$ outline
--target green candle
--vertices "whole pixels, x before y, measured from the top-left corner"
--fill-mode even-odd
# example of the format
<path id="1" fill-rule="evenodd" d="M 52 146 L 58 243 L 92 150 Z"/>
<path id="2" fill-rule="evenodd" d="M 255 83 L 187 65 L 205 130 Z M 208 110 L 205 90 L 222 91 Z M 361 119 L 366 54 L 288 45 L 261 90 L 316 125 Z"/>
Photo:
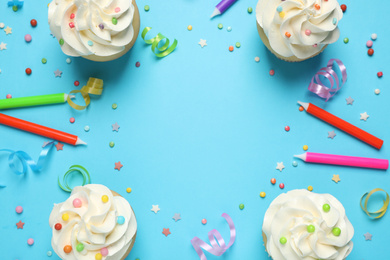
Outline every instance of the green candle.
<path id="1" fill-rule="evenodd" d="M 0 109 L 9 109 L 22 107 L 37 106 L 42 105 L 57 104 L 66 102 L 68 95 L 64 93 L 59 93 L 61 94 L 55 94 L 45 95 L 26 97 L 16 98 L 4 99 L 0 100 Z"/>

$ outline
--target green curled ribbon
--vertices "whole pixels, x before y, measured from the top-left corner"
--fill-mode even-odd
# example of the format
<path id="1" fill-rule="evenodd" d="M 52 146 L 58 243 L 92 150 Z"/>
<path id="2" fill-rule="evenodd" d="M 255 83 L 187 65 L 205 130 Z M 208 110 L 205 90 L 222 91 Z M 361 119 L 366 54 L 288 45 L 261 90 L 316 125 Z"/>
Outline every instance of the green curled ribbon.
<path id="1" fill-rule="evenodd" d="M 178 42 L 175 38 L 171 46 L 169 46 L 170 42 L 169 39 L 160 33 L 157 34 L 157 36 L 151 39 L 147 40 L 145 38 L 146 34 L 153 28 L 149 27 L 145 27 L 141 35 L 142 39 L 144 40 L 146 44 L 151 44 L 152 46 L 151 47 L 152 51 L 157 57 L 162 58 L 168 55 L 174 51 L 177 46 Z M 164 40 L 165 38 L 165 42 L 162 47 L 158 47 L 160 41 Z"/>
<path id="2" fill-rule="evenodd" d="M 67 101 L 69 105 L 73 108 L 77 110 L 82 110 L 88 107 L 90 103 L 90 98 L 89 94 L 97 95 L 101 95 L 103 90 L 103 80 L 95 78 L 90 77 L 87 83 L 87 85 L 82 87 L 81 90 L 74 90 L 70 92 L 67 98 Z M 76 94 L 74 93 L 79 93 L 82 95 L 85 102 L 84 106 L 79 105 L 75 103 L 71 100 L 71 94 Z"/>
<path id="3" fill-rule="evenodd" d="M 61 189 L 65 191 L 66 192 L 71 192 L 73 188 L 72 188 L 68 185 L 67 180 L 68 176 L 73 173 L 78 173 L 82 175 L 83 179 L 82 187 L 83 186 L 91 183 L 91 179 L 89 174 L 87 170 L 82 166 L 78 165 L 72 165 L 66 173 L 64 174 L 63 179 L 63 185 L 61 184 L 59 176 L 58 179 L 58 183 Z"/>
<path id="4" fill-rule="evenodd" d="M 389 195 L 385 190 L 378 188 L 372 190 L 371 191 L 366 193 L 362 196 L 360 201 L 360 205 L 362 209 L 370 218 L 377 219 L 381 218 L 386 212 L 390 202 Z M 386 200 L 383 201 L 383 205 L 379 210 L 375 211 L 372 212 L 367 209 L 367 206 L 370 196 L 377 192 L 381 192 L 380 191 L 384 192 L 386 195 Z M 364 200 L 364 204 L 363 206 L 363 202 Z"/>

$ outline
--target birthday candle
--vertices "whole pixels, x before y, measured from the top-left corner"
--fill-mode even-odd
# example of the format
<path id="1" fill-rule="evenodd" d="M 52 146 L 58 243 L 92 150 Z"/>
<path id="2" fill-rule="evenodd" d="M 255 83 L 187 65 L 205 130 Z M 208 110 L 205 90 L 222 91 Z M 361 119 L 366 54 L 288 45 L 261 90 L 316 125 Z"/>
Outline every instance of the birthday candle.
<path id="1" fill-rule="evenodd" d="M 7 109 L 34 106 L 45 105 L 63 103 L 65 103 L 67 99 L 68 95 L 64 93 L 59 93 L 61 94 L 56 94 L 44 95 L 36 96 L 24 97 L 16 98 L 4 99 L 0 100 L 0 109 Z M 74 95 L 69 97 L 74 98 Z"/>
<path id="2" fill-rule="evenodd" d="M 380 139 L 357 127 L 349 123 L 310 103 L 306 103 L 298 101 L 298 102 L 307 112 L 320 119 L 334 126 L 347 133 L 368 144 L 380 150 L 383 144 L 383 140 Z"/>
<path id="3" fill-rule="evenodd" d="M 211 15 L 211 19 L 212 18 L 217 15 L 219 15 L 225 12 L 230 6 L 234 4 L 237 0 L 222 0 L 216 7 L 214 10 L 213 14 Z"/>
<path id="4" fill-rule="evenodd" d="M 73 145 L 86 144 L 78 137 L 74 135 L 43 126 L 16 118 L 0 113 L 0 124 L 15 128 L 43 136 L 59 141 Z"/>
<path id="5" fill-rule="evenodd" d="M 306 162 L 324 164 L 340 165 L 345 166 L 358 167 L 365 168 L 380 169 L 384 170 L 388 169 L 389 161 L 385 159 L 379 159 L 359 157 L 347 156 L 327 154 L 307 152 L 300 155 L 294 155 L 294 157 L 301 159 Z"/>

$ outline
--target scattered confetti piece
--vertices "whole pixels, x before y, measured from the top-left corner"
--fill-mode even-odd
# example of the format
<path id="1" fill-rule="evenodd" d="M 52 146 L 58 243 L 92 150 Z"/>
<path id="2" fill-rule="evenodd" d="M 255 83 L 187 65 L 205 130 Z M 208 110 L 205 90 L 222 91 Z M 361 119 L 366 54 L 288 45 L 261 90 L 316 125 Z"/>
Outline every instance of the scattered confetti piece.
<path id="1" fill-rule="evenodd" d="M 138 60 L 135 65 L 138 69 L 141 65 L 141 64 Z"/>
<path id="2" fill-rule="evenodd" d="M 334 130 L 329 132 L 328 133 L 328 138 L 335 139 L 333 138 L 337 135 L 336 134 Z"/>
<path id="3" fill-rule="evenodd" d="M 72 122 L 72 125 L 75 121 L 75 118 L 73 117 L 72 116 L 69 120 L 71 124 Z"/>
<path id="4" fill-rule="evenodd" d="M 112 149 L 115 145 L 115 144 L 112 140 L 109 144 L 109 145 Z"/>
<path id="5" fill-rule="evenodd" d="M 151 211 L 153 211 L 156 215 L 158 211 L 160 211 L 159 205 L 152 205 L 152 207 Z"/>
<path id="6" fill-rule="evenodd" d="M 20 222 L 16 223 L 17 229 L 23 229 L 25 223 L 21 222 L 23 221 L 18 221 Z"/>
<path id="7" fill-rule="evenodd" d="M 286 132 L 289 132 L 290 131 L 290 127 L 289 126 L 285 126 L 285 128 L 284 128 Z"/>
<path id="8" fill-rule="evenodd" d="M 173 218 L 175 221 L 176 222 L 181 219 L 181 217 L 179 213 L 175 213 L 173 217 Z"/>
<path id="9" fill-rule="evenodd" d="M 240 42 L 236 42 L 236 45 L 235 43 L 236 48 L 240 48 L 241 46 Z"/>
<path id="10" fill-rule="evenodd" d="M 203 225 L 207 224 L 207 220 L 206 219 L 202 219 L 201 222 Z"/>
<path id="11" fill-rule="evenodd" d="M 74 84 L 76 87 L 80 85 L 80 83 L 77 79 L 74 83 Z"/>
<path id="12" fill-rule="evenodd" d="M 90 130 L 90 127 L 88 125 L 84 127 L 84 131 L 87 132 L 91 131 Z"/>
<path id="13" fill-rule="evenodd" d="M 170 40 L 166 37 L 160 33 L 159 33 L 153 38 L 149 39 L 145 39 L 146 34 L 153 28 L 150 27 L 145 27 L 142 32 L 141 35 L 142 38 L 146 44 L 150 44 L 152 52 L 159 58 L 163 58 L 167 56 L 173 52 L 176 48 L 178 44 L 178 40 L 174 39 L 172 44 L 169 47 Z M 158 47 L 161 41 L 166 42 L 160 47 Z"/>
<path id="14" fill-rule="evenodd" d="M 299 109 L 300 112 L 304 111 L 304 107 L 302 106 L 300 106 Z"/>
<path id="15" fill-rule="evenodd" d="M 245 206 L 242 202 L 240 205 L 239 203 L 239 209 L 242 210 L 246 207 Z"/>
<path id="16" fill-rule="evenodd" d="M 248 7 L 247 11 L 250 15 L 253 11 L 253 8 L 252 7 Z"/>
<path id="17" fill-rule="evenodd" d="M 222 30 L 221 29 L 223 28 L 223 24 L 221 23 L 218 24 L 218 29 Z"/>
<path id="18" fill-rule="evenodd" d="M 263 198 L 267 195 L 266 194 L 265 192 L 260 192 L 260 197 Z"/>
<path id="19" fill-rule="evenodd" d="M 12 34 L 12 27 L 11 29 L 8 25 L 4 30 L 6 34 L 6 35 L 11 34 Z"/>
<path id="20" fill-rule="evenodd" d="M 382 73 L 381 71 L 377 73 L 377 77 L 380 78 L 383 76 L 383 71 Z"/>
<path id="21" fill-rule="evenodd" d="M 42 58 L 41 60 L 42 64 L 46 64 L 47 63 L 47 59 L 46 58 Z"/>
<path id="22" fill-rule="evenodd" d="M 188 25 L 187 28 L 188 31 L 191 31 L 192 29 L 192 25 Z"/>
<path id="23" fill-rule="evenodd" d="M 232 27 L 230 26 L 228 26 L 227 29 L 228 32 L 231 32 L 232 31 Z"/>
<path id="24" fill-rule="evenodd" d="M 4 23 L 0 23 L 0 29 L 2 29 L 6 26 L 5 25 Z"/>
<path id="25" fill-rule="evenodd" d="M 115 165 L 114 169 L 118 170 L 119 172 L 123 166 L 120 161 L 118 162 L 116 162 Z"/>
<path id="26" fill-rule="evenodd" d="M 163 233 L 166 237 L 172 233 L 170 231 L 169 228 L 167 229 L 163 228 L 163 230 L 162 235 Z"/>
<path id="27" fill-rule="evenodd" d="M 2 50 L 6 50 L 7 49 L 6 46 L 8 44 L 1 42 L 0 47 L 1 52 Z"/>
<path id="28" fill-rule="evenodd" d="M 48 251 L 47 254 L 48 257 L 51 257 L 52 255 L 52 251 Z"/>
<path id="29" fill-rule="evenodd" d="M 83 186 L 91 183 L 91 179 L 89 173 L 83 166 L 79 165 L 72 165 L 66 173 L 64 174 L 62 182 L 63 182 L 63 185 L 61 184 L 59 176 L 58 179 L 58 184 L 61 189 L 66 192 L 67 192 L 71 193 L 73 188 L 70 187 L 67 181 L 68 176 L 72 174 L 73 173 L 77 173 L 81 174 L 83 178 L 83 183 L 80 185 Z"/>
<path id="30" fill-rule="evenodd" d="M 131 193 L 132 191 L 132 190 L 129 186 L 126 190 L 127 193 Z"/>
<path id="31" fill-rule="evenodd" d="M 369 117 L 369 115 L 365 112 L 363 113 L 361 113 L 360 116 L 360 120 L 362 120 L 366 121 Z"/>
<path id="32" fill-rule="evenodd" d="M 116 123 L 112 125 L 112 131 L 117 131 L 118 133 L 120 126 L 117 124 L 119 123 Z"/>
<path id="33" fill-rule="evenodd" d="M 31 42 L 32 40 L 32 36 L 30 34 L 26 34 L 24 38 L 27 43 Z"/>
<path id="34" fill-rule="evenodd" d="M 344 4 L 340 5 L 341 10 L 344 12 L 346 12 L 347 8 L 348 7 Z"/>
<path id="35" fill-rule="evenodd" d="M 275 72 L 272 68 L 269 72 L 270 75 L 273 76 L 275 75 Z"/>
<path id="36" fill-rule="evenodd" d="M 27 75 L 31 75 L 32 71 L 31 68 L 27 68 L 25 71 L 25 72 Z"/>
<path id="37" fill-rule="evenodd" d="M 32 27 L 36 27 L 37 25 L 37 21 L 34 19 L 33 18 L 30 22 L 30 23 Z"/>
<path id="38" fill-rule="evenodd" d="M 379 89 L 375 89 L 374 93 L 377 95 L 381 94 L 380 93 L 380 90 Z"/>
<path id="39" fill-rule="evenodd" d="M 27 240 L 27 244 L 31 246 L 34 244 L 34 239 L 30 238 Z"/>
<path id="40" fill-rule="evenodd" d="M 234 47 L 233 46 L 229 46 L 229 51 L 232 52 L 234 51 Z"/>
<path id="41" fill-rule="evenodd" d="M 69 58 L 67 58 L 66 61 L 67 64 L 69 64 L 73 61 Z"/>
<path id="42" fill-rule="evenodd" d="M 332 180 L 336 183 L 340 182 L 341 181 L 339 175 L 338 174 L 336 175 L 334 174 L 332 178 Z"/>
<path id="43" fill-rule="evenodd" d="M 65 145 L 59 142 L 55 145 L 55 146 L 57 150 L 57 151 L 62 150 L 63 150 L 63 147 Z"/>
<path id="44" fill-rule="evenodd" d="M 369 49 L 367 52 L 369 56 L 372 56 L 374 54 L 374 50 L 373 49 Z"/>
<path id="45" fill-rule="evenodd" d="M 350 98 L 352 97 L 347 97 L 349 98 L 346 98 L 347 105 L 353 105 L 354 99 Z"/>
<path id="46" fill-rule="evenodd" d="M 285 186 L 284 183 L 280 183 L 279 186 L 280 189 L 284 189 Z"/>
<path id="47" fill-rule="evenodd" d="M 61 72 L 58 68 L 55 72 L 54 70 L 55 77 L 61 77 L 62 75 L 62 70 Z"/>
<path id="48" fill-rule="evenodd" d="M 308 188 L 308 191 L 313 191 L 313 187 L 312 186 L 308 186 L 307 190 Z"/>
<path id="49" fill-rule="evenodd" d="M 373 46 L 373 42 L 370 40 L 369 39 L 366 43 L 366 45 L 369 49 L 370 48 Z"/>
<path id="50" fill-rule="evenodd" d="M 372 239 L 372 234 L 371 234 L 368 232 L 362 235 L 364 236 L 366 241 L 369 240 L 371 241 Z"/>
<path id="51" fill-rule="evenodd" d="M 303 148 L 304 151 L 307 151 L 309 147 L 307 146 L 309 145 L 304 145 Z"/>
<path id="52" fill-rule="evenodd" d="M 343 41 L 346 45 L 349 41 L 349 38 L 345 37 L 343 40 Z"/>
<path id="53" fill-rule="evenodd" d="M 147 13 L 150 9 L 150 6 L 149 5 L 145 5 L 144 8 L 144 9 Z"/>
<path id="54" fill-rule="evenodd" d="M 273 178 L 270 180 L 272 182 L 270 183 L 274 185 L 276 182 L 276 180 L 277 179 Z"/>
<path id="55" fill-rule="evenodd" d="M 283 164 L 283 162 L 279 162 L 281 163 L 277 162 L 277 167 L 275 168 L 281 172 L 285 167 Z"/>
<path id="56" fill-rule="evenodd" d="M 259 57 L 255 57 L 254 61 L 255 59 L 255 62 L 259 62 L 260 60 L 260 58 Z"/>
<path id="57" fill-rule="evenodd" d="M 377 39 L 377 35 L 378 34 L 374 33 L 372 34 L 371 35 L 371 39 L 375 41 Z"/>
<path id="58" fill-rule="evenodd" d="M 297 161 L 293 161 L 292 164 L 293 167 L 297 167 L 298 165 Z"/>
<path id="59" fill-rule="evenodd" d="M 198 44 L 203 48 L 205 46 L 207 46 L 206 40 L 202 39 L 201 38 Z"/>
<path id="60" fill-rule="evenodd" d="M 112 109 L 115 109 L 113 110 L 117 109 L 118 105 L 115 103 L 112 104 Z"/>

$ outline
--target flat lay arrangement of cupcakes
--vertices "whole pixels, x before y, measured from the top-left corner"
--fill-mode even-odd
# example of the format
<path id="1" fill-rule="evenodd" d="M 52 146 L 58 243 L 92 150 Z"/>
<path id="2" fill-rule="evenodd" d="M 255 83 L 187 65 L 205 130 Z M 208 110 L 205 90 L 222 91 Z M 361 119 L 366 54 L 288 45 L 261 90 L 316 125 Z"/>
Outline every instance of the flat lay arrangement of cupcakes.
<path id="1" fill-rule="evenodd" d="M 387 47 L 390 40 L 386 20 L 390 2 L 379 0 L 246 0 L 185 1 L 129 0 L 55 0 L 41 1 L 5 0 L 0 6 L 0 204 L 1 259 L 20 260 L 40 259 L 71 260 L 219 260 L 255 259 L 274 260 L 303 260 L 386 259 L 389 223 L 389 150 L 387 143 L 390 138 L 388 61 L 390 57 Z"/>

